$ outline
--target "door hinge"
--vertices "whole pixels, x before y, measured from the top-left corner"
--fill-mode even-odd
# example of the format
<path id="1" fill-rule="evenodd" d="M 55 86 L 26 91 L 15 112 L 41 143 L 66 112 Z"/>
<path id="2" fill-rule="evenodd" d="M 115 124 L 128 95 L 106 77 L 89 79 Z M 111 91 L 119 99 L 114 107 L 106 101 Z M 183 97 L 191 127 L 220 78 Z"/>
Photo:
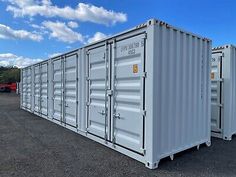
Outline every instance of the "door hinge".
<path id="1" fill-rule="evenodd" d="M 90 102 L 88 102 L 87 101 L 86 106 L 89 106 L 90 104 Z"/>
<path id="2" fill-rule="evenodd" d="M 143 110 L 142 113 L 143 116 L 146 116 L 146 110 Z"/>
<path id="3" fill-rule="evenodd" d="M 212 106 L 217 106 L 223 108 L 223 104 L 219 103 L 211 103 Z"/>
<path id="4" fill-rule="evenodd" d="M 143 39 L 147 39 L 147 33 L 144 33 Z"/>
<path id="5" fill-rule="evenodd" d="M 108 137 L 106 132 L 104 138 L 106 143 L 107 139 Z"/>
<path id="6" fill-rule="evenodd" d="M 89 81 L 91 79 L 88 77 L 86 77 L 86 80 Z"/>
<path id="7" fill-rule="evenodd" d="M 143 73 L 142 77 L 145 78 L 147 77 L 147 72 L 143 72 Z"/>
<path id="8" fill-rule="evenodd" d="M 142 148 L 141 147 L 142 154 L 145 155 L 146 154 L 146 150 Z"/>
<path id="9" fill-rule="evenodd" d="M 116 140 L 115 136 L 113 136 L 112 141 L 113 145 L 116 141 Z"/>

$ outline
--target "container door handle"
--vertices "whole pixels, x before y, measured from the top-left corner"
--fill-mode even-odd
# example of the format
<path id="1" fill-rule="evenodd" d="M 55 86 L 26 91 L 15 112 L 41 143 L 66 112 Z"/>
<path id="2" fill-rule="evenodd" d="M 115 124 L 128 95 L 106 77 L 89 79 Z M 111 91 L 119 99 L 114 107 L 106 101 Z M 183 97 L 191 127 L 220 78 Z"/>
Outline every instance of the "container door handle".
<path id="1" fill-rule="evenodd" d="M 102 111 L 98 111 L 99 114 L 104 115 L 105 115 L 105 111 L 103 109 Z"/>
<path id="2" fill-rule="evenodd" d="M 120 119 L 120 113 L 116 113 L 118 114 L 113 114 L 114 118 Z"/>

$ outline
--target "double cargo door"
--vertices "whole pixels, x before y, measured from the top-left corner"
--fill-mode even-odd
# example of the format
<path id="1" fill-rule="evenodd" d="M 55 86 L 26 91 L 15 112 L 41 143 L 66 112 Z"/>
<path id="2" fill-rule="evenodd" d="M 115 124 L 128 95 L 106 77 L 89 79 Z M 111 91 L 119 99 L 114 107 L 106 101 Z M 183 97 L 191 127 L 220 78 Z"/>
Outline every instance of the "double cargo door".
<path id="1" fill-rule="evenodd" d="M 144 104 L 145 96 L 145 76 L 146 78 L 145 69 L 145 35 L 142 34 L 125 40 L 118 41 L 88 50 L 87 57 L 88 69 L 87 81 L 88 85 L 87 98 L 87 131 L 92 134 L 105 140 L 112 143 L 142 154 L 144 153 L 144 133 L 145 111 L 145 102 Z"/>
<path id="2" fill-rule="evenodd" d="M 213 132 L 220 132 L 222 127 L 222 122 L 223 96 L 223 88 L 222 69 L 222 54 L 221 52 L 219 53 L 213 53 L 212 57 L 211 66 L 211 128 Z"/>
<path id="3" fill-rule="evenodd" d="M 34 68 L 34 112 L 47 116 L 48 114 L 48 63 L 40 63 L 42 64 L 35 65 Z"/>
<path id="4" fill-rule="evenodd" d="M 76 53 L 74 54 L 68 55 L 63 57 L 63 58 L 54 59 L 52 62 L 53 69 L 53 119 L 57 120 L 61 122 L 74 127 L 78 127 L 78 94 L 80 90 L 79 85 L 79 81 L 78 74 L 79 70 L 78 63 L 78 54 Z"/>

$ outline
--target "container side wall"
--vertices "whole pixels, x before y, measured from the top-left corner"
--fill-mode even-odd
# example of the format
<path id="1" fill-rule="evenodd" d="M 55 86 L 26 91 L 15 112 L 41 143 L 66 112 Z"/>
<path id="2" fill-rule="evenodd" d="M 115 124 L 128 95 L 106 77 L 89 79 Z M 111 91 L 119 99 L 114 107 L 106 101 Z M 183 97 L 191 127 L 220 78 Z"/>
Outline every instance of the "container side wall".
<path id="1" fill-rule="evenodd" d="M 154 86 L 156 93 L 154 93 L 154 99 L 159 99 L 154 102 L 155 115 L 153 119 L 157 119 L 156 129 L 158 133 L 154 136 L 157 140 L 157 158 L 162 158 L 202 143 L 210 141 L 210 66 L 211 42 L 199 38 L 171 28 L 165 25 L 161 25 L 157 24 L 157 36 L 155 49 L 156 55 L 154 69 L 157 70 L 154 81 Z"/>
<path id="2" fill-rule="evenodd" d="M 231 136 L 236 133 L 236 49 L 235 47 L 231 47 L 230 50 L 231 50 L 231 54 L 232 70 L 232 106 L 231 104 L 232 115 L 231 117 L 232 119 L 230 123 L 231 129 Z"/>

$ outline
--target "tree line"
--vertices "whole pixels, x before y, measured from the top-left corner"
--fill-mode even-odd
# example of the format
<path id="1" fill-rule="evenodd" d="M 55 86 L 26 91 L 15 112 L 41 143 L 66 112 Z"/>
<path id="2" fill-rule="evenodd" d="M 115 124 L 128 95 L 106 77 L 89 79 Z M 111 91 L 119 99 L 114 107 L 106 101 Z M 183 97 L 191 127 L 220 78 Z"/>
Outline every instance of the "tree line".
<path id="1" fill-rule="evenodd" d="M 18 82 L 20 82 L 20 69 L 16 67 L 6 67 L 0 66 L 0 83 Z"/>

